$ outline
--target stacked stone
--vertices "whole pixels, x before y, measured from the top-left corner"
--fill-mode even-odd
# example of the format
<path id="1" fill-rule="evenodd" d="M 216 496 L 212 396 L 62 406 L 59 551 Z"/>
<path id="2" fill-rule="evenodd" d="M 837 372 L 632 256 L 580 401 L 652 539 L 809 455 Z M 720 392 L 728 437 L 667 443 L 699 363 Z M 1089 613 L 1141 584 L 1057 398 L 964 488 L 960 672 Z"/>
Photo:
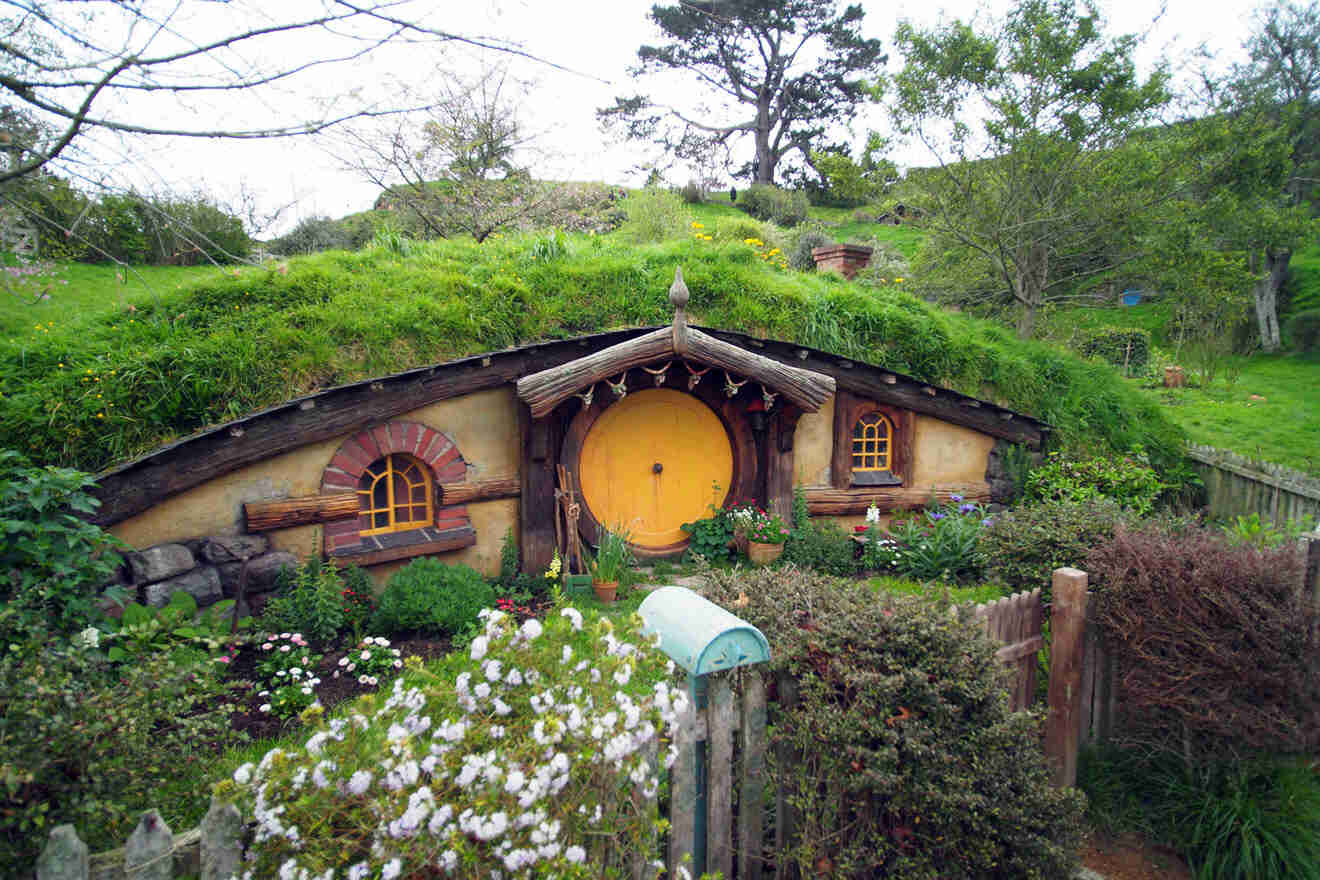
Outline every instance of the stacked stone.
<path id="1" fill-rule="evenodd" d="M 171 595 L 179 591 L 187 592 L 195 598 L 199 607 L 206 607 L 226 598 L 236 598 L 243 564 L 247 560 L 246 596 L 249 607 L 254 610 L 264 605 L 268 592 L 274 589 L 280 571 L 286 567 L 298 568 L 299 560 L 289 552 L 270 549 L 268 538 L 259 535 L 205 537 L 177 543 L 165 543 L 127 554 L 130 583 L 143 603 L 157 608 L 167 604 Z"/>

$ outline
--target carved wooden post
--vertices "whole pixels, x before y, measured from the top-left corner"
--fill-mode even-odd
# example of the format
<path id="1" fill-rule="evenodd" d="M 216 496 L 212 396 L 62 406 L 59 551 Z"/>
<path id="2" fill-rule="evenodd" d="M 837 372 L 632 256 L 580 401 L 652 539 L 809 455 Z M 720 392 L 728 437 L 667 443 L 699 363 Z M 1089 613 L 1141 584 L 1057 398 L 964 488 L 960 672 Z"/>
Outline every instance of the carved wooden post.
<path id="1" fill-rule="evenodd" d="M 66 824 L 58 826 L 52 830 L 47 844 L 40 854 L 36 866 L 36 880 L 87 880 L 89 869 L 89 854 L 87 845 L 79 838 L 74 827 Z"/>
<path id="2" fill-rule="evenodd" d="M 1045 742 L 1045 753 L 1054 765 L 1056 786 L 1067 787 L 1075 786 L 1081 710 L 1081 676 L 1083 656 L 1088 577 L 1085 572 L 1070 568 L 1059 568 L 1053 573 L 1053 611 L 1051 621 L 1053 635 Z"/>

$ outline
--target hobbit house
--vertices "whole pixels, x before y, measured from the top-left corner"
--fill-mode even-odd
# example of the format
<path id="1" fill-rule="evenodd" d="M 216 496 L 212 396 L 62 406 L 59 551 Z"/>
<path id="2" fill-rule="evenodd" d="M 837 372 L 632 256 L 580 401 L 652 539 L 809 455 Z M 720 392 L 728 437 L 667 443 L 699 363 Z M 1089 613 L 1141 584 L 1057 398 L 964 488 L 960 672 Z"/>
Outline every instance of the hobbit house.
<path id="1" fill-rule="evenodd" d="M 525 571 L 543 571 L 558 547 L 566 549 L 570 508 L 580 537 L 592 545 L 601 526 L 624 526 L 640 555 L 674 555 L 687 545 L 680 525 L 706 516 L 711 505 L 750 500 L 787 517 L 796 485 L 804 486 L 811 515 L 858 523 L 872 502 L 887 514 L 958 496 L 985 503 L 1003 498 L 999 453 L 1010 443 L 1040 450 L 1049 428 L 1030 417 L 875 366 L 793 344 L 687 324 L 687 289 L 678 272 L 669 296 L 676 310 L 672 325 L 527 345 L 325 390 L 189 437 L 100 475 L 98 522 L 138 549 L 131 576 L 146 597 L 159 602 L 178 578 L 209 602 L 234 591 L 245 576 L 250 591 L 266 589 L 276 566 L 314 554 L 341 565 L 360 564 L 380 579 L 412 557 L 432 555 L 494 573 L 505 533 L 515 531 Z"/>

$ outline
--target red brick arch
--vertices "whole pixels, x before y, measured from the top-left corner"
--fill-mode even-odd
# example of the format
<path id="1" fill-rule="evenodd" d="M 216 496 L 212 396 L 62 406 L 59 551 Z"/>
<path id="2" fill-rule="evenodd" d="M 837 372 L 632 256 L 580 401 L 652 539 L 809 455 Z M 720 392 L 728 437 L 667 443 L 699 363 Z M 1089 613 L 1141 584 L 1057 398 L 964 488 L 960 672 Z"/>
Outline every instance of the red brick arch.
<path id="1" fill-rule="evenodd" d="M 356 491 L 367 467 L 387 454 L 404 453 L 414 456 L 429 468 L 435 494 L 433 500 L 436 517 L 427 527 L 382 535 L 362 536 L 360 530 L 367 527 L 366 517 L 327 523 L 324 533 L 325 554 L 336 557 L 348 557 L 452 540 L 456 530 L 472 531 L 465 505 L 441 506 L 439 488 L 440 484 L 462 482 L 466 478 L 467 464 L 451 438 L 421 423 L 398 420 L 359 431 L 340 446 L 323 473 L 321 493 L 328 494 Z"/>

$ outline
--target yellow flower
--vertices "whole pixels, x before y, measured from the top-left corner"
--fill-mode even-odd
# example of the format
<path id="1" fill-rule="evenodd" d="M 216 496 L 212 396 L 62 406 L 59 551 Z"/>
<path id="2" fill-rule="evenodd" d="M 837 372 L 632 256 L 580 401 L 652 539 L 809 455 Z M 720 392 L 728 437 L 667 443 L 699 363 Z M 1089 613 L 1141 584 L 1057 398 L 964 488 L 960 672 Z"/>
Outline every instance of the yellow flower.
<path id="1" fill-rule="evenodd" d="M 894 279 L 895 284 L 896 283 L 902 283 L 904 279 L 902 277 L 898 277 Z"/>
<path id="2" fill-rule="evenodd" d="M 104 417 L 104 413 L 102 412 L 98 412 L 95 416 L 99 419 L 103 419 Z"/>
<path id="3" fill-rule="evenodd" d="M 772 256 L 779 254 L 781 251 L 778 247 L 773 248 L 769 251 L 769 255 Z"/>
<path id="4" fill-rule="evenodd" d="M 696 229 L 705 229 L 704 224 L 694 220 L 691 224 L 691 228 Z"/>

